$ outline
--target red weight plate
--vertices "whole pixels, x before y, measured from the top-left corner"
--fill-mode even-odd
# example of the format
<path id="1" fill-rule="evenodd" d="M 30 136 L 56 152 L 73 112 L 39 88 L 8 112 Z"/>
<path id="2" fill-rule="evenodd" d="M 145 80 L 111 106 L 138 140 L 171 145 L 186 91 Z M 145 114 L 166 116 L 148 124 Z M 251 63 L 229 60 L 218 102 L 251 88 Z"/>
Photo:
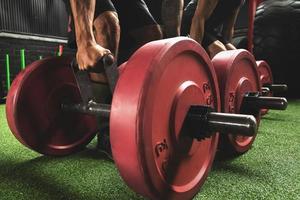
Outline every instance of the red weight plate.
<path id="1" fill-rule="evenodd" d="M 243 98 L 246 92 L 256 92 L 261 90 L 261 86 L 258 74 L 256 63 L 254 57 L 250 53 L 245 50 L 233 50 L 231 51 L 225 51 L 218 54 L 214 57 L 212 61 L 216 71 L 219 83 L 221 100 L 222 104 L 222 112 L 231 113 L 240 113 L 240 109 Z M 221 135 L 220 138 L 220 148 L 231 153 L 236 154 L 240 154 L 245 152 L 250 149 L 251 146 L 255 139 L 255 136 L 251 137 L 240 136 L 226 135 Z M 260 114 L 259 116 L 255 116 L 258 124 L 260 120 Z"/>
<path id="2" fill-rule="evenodd" d="M 118 68 L 119 75 L 123 75 L 122 74 L 125 69 L 127 62 L 125 62 L 121 64 Z"/>
<path id="3" fill-rule="evenodd" d="M 268 62 L 262 61 L 258 61 L 256 62 L 257 64 L 258 70 L 261 83 L 262 86 L 266 84 L 273 84 L 273 79 L 272 72 L 270 66 L 266 63 Z M 268 110 L 269 109 L 262 109 L 261 112 L 262 116 L 263 115 L 267 114 Z M 269 95 L 272 96 L 272 94 Z"/>
<path id="4" fill-rule="evenodd" d="M 257 67 L 259 75 L 260 81 L 261 81 L 261 85 L 268 84 L 273 84 L 273 78 L 271 69 L 267 62 L 263 61 L 257 61 L 256 64 L 257 62 Z"/>
<path id="5" fill-rule="evenodd" d="M 79 103 L 81 99 L 75 79 L 70 66 L 71 58 L 58 57 L 54 58 L 49 58 L 32 63 L 16 77 L 7 96 L 6 109 L 7 120 L 10 128 L 13 133 L 19 141 L 28 147 L 42 154 L 53 155 L 66 155 L 84 148 L 94 136 L 97 129 L 95 118 L 87 115 L 71 113 L 63 113 L 60 108 L 62 102 Z"/>
<path id="6" fill-rule="evenodd" d="M 211 138 L 200 141 L 194 140 L 185 135 L 178 134 L 184 119 L 191 104 L 210 105 L 219 111 L 219 96 L 216 76 L 210 61 L 204 50 L 195 41 L 185 38 L 172 38 L 148 43 L 137 51 L 129 60 L 118 82 L 113 99 L 110 121 L 112 150 L 114 159 L 122 177 L 133 190 L 151 199 L 191 199 L 199 190 L 207 176 L 214 158 L 218 139 L 217 133 Z"/>

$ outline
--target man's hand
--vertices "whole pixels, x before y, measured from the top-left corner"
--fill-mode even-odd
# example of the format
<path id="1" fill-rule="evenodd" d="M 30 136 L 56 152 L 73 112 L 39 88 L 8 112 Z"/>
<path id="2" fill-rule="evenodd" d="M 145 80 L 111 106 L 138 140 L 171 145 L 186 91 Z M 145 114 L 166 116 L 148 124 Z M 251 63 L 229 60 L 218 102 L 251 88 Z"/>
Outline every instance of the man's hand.
<path id="1" fill-rule="evenodd" d="M 236 48 L 233 44 L 229 43 L 225 44 L 226 49 L 229 50 L 236 50 Z"/>
<path id="2" fill-rule="evenodd" d="M 82 45 L 78 46 L 78 48 L 76 56 L 80 71 L 81 70 L 86 70 L 89 68 L 94 67 L 101 58 L 105 55 L 110 53 L 110 50 L 104 48 L 97 44 L 98 43 L 93 42 L 93 43 L 85 45 Z"/>
<path id="3" fill-rule="evenodd" d="M 76 56 L 80 71 L 81 70 L 85 70 L 90 67 L 94 67 L 97 63 L 105 54 L 110 53 L 110 51 L 104 48 L 97 44 L 94 36 L 93 29 L 93 25 L 96 0 L 87 0 L 83 1 L 79 0 L 70 0 L 71 7 L 74 20 L 76 36 L 76 40 L 78 48 Z"/>
<path id="4" fill-rule="evenodd" d="M 222 51 L 226 51 L 227 49 L 224 45 L 223 43 L 218 40 L 215 41 L 208 46 L 206 50 L 208 52 L 211 59 L 217 54 Z"/>

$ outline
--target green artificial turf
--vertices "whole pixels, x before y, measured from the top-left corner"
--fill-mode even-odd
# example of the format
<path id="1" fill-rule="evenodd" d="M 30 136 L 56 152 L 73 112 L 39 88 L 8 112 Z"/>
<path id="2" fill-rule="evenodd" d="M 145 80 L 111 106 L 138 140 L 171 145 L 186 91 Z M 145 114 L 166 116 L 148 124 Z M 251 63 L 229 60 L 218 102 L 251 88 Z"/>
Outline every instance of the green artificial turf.
<path id="1" fill-rule="evenodd" d="M 92 142 L 85 151 L 67 157 L 57 158 L 42 156 L 28 149 L 19 143 L 10 132 L 6 122 L 4 105 L 0 105 L 0 199 L 29 199 L 33 200 L 38 199 L 73 199 L 123 199 L 144 199 L 130 190 L 122 180 L 113 162 L 108 159 L 105 155 L 95 149 L 96 141 Z M 291 101 L 287 110 L 282 112 L 272 111 L 262 120 L 258 136 L 252 149 L 246 154 L 236 159 L 228 161 L 219 161 L 215 162 L 207 180 L 199 193 L 194 199 L 296 199 L 300 199 L 300 101 Z"/>

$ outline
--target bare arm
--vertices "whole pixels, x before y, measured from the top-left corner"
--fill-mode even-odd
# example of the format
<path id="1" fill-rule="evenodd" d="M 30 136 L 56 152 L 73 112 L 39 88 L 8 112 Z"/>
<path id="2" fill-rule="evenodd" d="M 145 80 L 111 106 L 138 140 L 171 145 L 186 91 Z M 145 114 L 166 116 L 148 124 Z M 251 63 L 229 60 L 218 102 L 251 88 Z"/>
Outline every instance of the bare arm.
<path id="1" fill-rule="evenodd" d="M 76 57 L 79 65 L 80 69 L 86 69 L 95 65 L 99 59 L 109 52 L 109 50 L 105 49 L 96 43 L 93 31 L 93 24 L 95 8 L 95 0 L 70 0 L 71 7 L 73 15 L 75 27 L 76 36 L 76 40 L 78 48 Z"/>
<path id="2" fill-rule="evenodd" d="M 191 26 L 190 33 L 191 38 L 195 39 L 197 42 L 201 43 L 203 39 L 205 21 L 210 17 L 218 2 L 218 0 L 199 0 L 197 6 L 192 22 Z"/>
<path id="3" fill-rule="evenodd" d="M 70 0 L 75 27 L 76 37 L 76 41 L 78 45 L 79 45 L 91 42 L 95 42 L 95 39 L 93 33 L 93 23 L 95 8 L 95 0 L 87 0 L 83 1 L 79 0 Z"/>
<path id="4" fill-rule="evenodd" d="M 183 0 L 162 0 L 162 7 L 161 14 L 164 27 L 164 31 L 165 37 L 175 37 L 180 35 L 180 28 L 182 16 L 183 8 Z"/>

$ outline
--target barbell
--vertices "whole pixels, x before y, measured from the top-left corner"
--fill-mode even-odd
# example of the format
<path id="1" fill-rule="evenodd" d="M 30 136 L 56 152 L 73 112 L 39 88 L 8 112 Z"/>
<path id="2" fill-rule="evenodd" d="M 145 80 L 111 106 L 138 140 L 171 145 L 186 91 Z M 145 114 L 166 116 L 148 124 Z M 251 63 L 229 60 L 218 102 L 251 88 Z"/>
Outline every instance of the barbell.
<path id="1" fill-rule="evenodd" d="M 216 55 L 212 60 L 213 65 L 216 71 L 220 88 L 222 107 L 222 112 L 231 113 L 238 113 L 247 114 L 255 116 L 258 126 L 261 118 L 261 111 L 266 109 L 283 110 L 287 108 L 288 103 L 286 99 L 282 97 L 278 97 L 264 96 L 262 88 L 262 75 L 259 74 L 259 70 L 262 66 L 262 62 L 258 62 L 260 67 L 257 67 L 257 63 L 252 54 L 245 50 L 237 50 L 223 51 Z M 220 139 L 219 148 L 230 156 L 240 155 L 248 151 L 251 147 L 255 139 L 256 135 L 251 136 L 239 135 L 221 134 Z M 286 85 L 278 85 L 277 89 L 286 87 Z"/>
<path id="2" fill-rule="evenodd" d="M 7 97 L 6 111 L 8 124 L 12 132 L 19 141 L 29 148 L 42 154 L 59 156 L 66 155 L 82 150 L 91 140 L 98 130 L 96 116 L 109 117 L 110 129 L 110 139 L 114 161 L 123 179 L 135 192 L 152 199 L 191 199 L 199 190 L 206 178 L 213 162 L 218 143 L 218 132 L 222 135 L 235 135 L 251 137 L 255 136 L 257 131 L 257 123 L 255 117 L 245 114 L 222 113 L 218 81 L 216 72 L 208 56 L 201 46 L 191 39 L 179 37 L 151 42 L 138 49 L 131 58 L 118 69 L 116 62 L 106 62 L 107 56 L 103 60 L 104 66 L 113 94 L 112 104 L 100 104 L 95 102 L 93 96 L 87 72 L 74 70 L 72 58 L 66 57 L 47 58 L 32 63 L 16 77 Z"/>
<path id="3" fill-rule="evenodd" d="M 256 62 L 260 80 L 261 82 L 262 87 L 262 91 L 264 94 L 264 96 L 272 96 L 277 93 L 281 93 L 287 91 L 288 87 L 286 84 L 274 84 L 273 82 L 273 78 L 272 71 L 270 67 L 267 62 L 266 62 L 262 60 Z M 267 114 L 268 110 L 269 109 L 262 109 L 261 114 L 263 115 Z"/>

